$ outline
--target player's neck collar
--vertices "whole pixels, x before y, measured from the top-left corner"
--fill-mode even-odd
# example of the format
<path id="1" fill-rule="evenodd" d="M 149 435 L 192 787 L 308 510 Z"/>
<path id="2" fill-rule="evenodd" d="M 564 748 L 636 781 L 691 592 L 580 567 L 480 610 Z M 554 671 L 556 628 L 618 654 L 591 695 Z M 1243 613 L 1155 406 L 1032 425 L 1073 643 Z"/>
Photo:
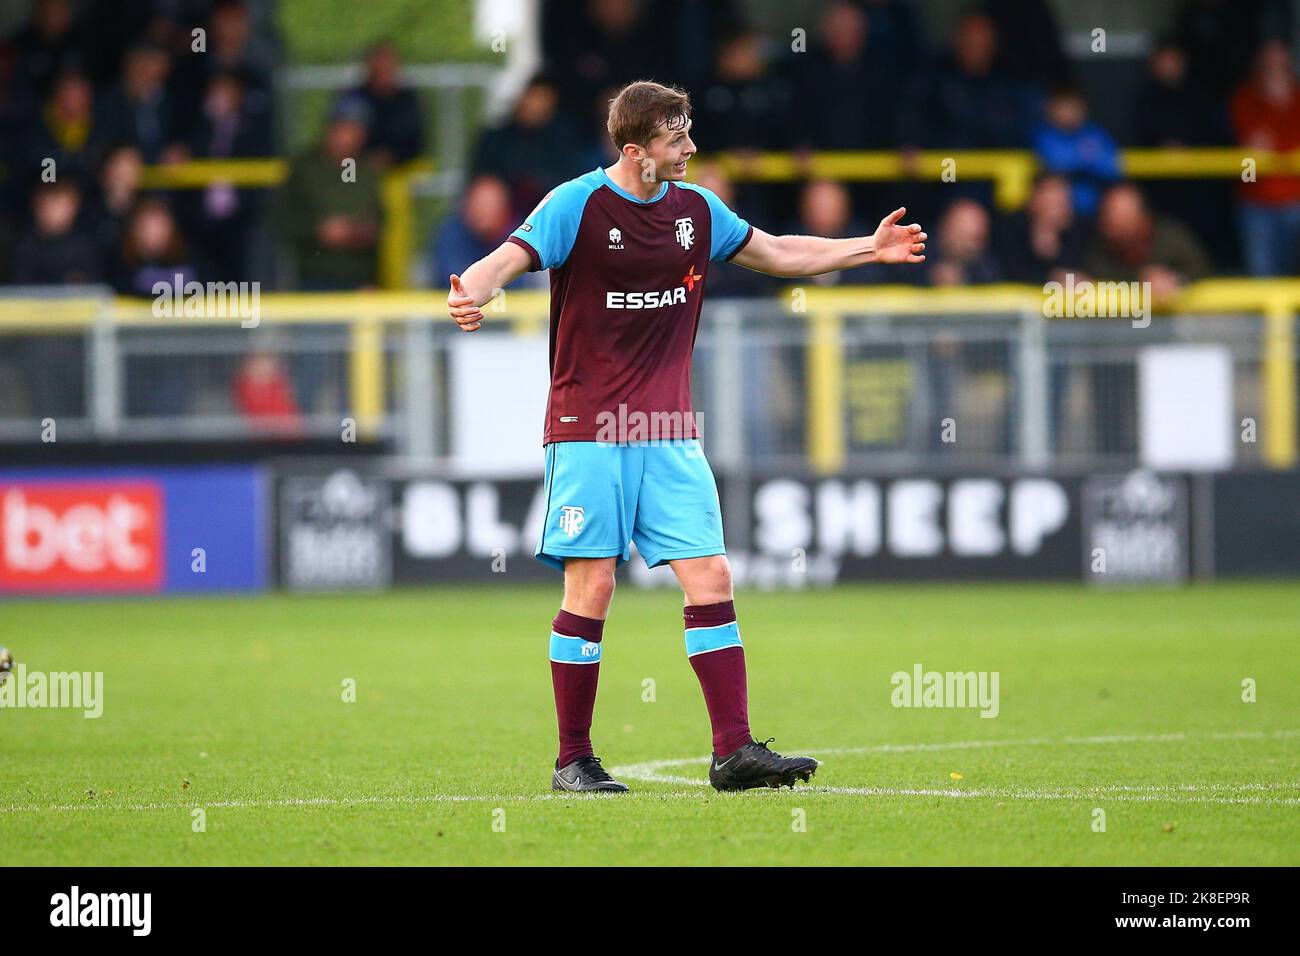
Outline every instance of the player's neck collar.
<path id="1" fill-rule="evenodd" d="M 597 171 L 606 185 L 617 194 L 630 201 L 639 204 L 648 204 L 656 202 L 665 195 L 669 187 L 669 183 L 665 181 L 657 193 L 649 199 L 642 199 L 637 197 L 621 187 L 611 178 L 603 167 L 598 167 Z"/>

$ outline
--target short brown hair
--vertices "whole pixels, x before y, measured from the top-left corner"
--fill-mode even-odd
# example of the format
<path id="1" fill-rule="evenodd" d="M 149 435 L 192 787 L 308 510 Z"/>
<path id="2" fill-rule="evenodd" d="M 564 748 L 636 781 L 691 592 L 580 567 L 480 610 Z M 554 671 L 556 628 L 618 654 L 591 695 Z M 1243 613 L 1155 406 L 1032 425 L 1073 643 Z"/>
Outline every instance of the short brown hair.
<path id="1" fill-rule="evenodd" d="M 659 127 L 665 125 L 670 129 L 684 128 L 691 114 L 691 106 L 688 94 L 679 88 L 666 86 L 652 81 L 638 81 L 625 86 L 610 102 L 607 129 L 615 148 L 621 150 L 625 144 L 647 145 Z"/>

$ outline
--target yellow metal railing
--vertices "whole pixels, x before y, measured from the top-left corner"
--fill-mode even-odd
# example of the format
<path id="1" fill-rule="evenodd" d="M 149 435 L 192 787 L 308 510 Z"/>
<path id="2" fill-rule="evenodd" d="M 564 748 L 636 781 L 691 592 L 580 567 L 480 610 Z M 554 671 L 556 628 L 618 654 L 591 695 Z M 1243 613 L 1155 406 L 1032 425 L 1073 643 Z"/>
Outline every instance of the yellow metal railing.
<path id="1" fill-rule="evenodd" d="M 380 284 L 384 289 L 401 289 L 408 285 L 413 244 L 412 186 L 415 180 L 429 175 L 435 170 L 431 161 L 420 159 L 387 170 L 382 176 L 379 193 L 385 219 L 378 249 Z M 289 175 L 290 162 L 282 158 L 236 160 L 192 160 L 173 164 L 149 166 L 144 168 L 141 184 L 144 189 L 201 189 L 218 182 L 244 188 L 271 188 L 281 185 Z"/>
<path id="2" fill-rule="evenodd" d="M 753 182 L 789 182 L 812 178 L 827 178 L 849 182 L 878 181 L 991 181 L 997 205 L 1005 212 L 1020 208 L 1027 201 L 1039 165 L 1033 152 L 1019 150 L 969 151 L 926 150 L 908 154 L 887 151 L 794 153 L 725 153 L 712 157 L 733 180 Z M 1287 153 L 1252 151 L 1243 146 L 1175 149 L 1129 149 L 1121 152 L 1123 174 L 1133 179 L 1206 178 L 1240 178 L 1248 162 L 1256 175 L 1300 174 L 1300 150 Z M 386 219 L 379 249 L 381 285 L 387 290 L 406 287 L 413 247 L 412 184 L 434 171 L 429 160 L 417 160 L 386 172 L 380 189 Z M 250 160 L 196 160 L 144 169 L 145 188 L 200 189 L 218 181 L 252 189 L 278 186 L 288 176 L 288 160 L 278 158 Z"/>
<path id="3" fill-rule="evenodd" d="M 844 323 L 849 314 L 944 315 L 1043 312 L 1044 291 L 1034 286 L 996 285 L 981 287 L 930 289 L 896 286 L 848 287 L 799 287 L 800 294 L 783 296 L 784 307 L 809 322 L 809 346 L 806 353 L 808 455 L 811 466 L 820 473 L 833 473 L 843 466 L 846 450 Z M 1300 311 L 1300 280 L 1220 279 L 1193 283 L 1155 314 L 1261 314 L 1265 325 L 1261 345 L 1262 417 L 1260 424 L 1262 457 L 1270 467 L 1282 469 L 1297 465 L 1297 315 Z M 445 318 L 445 289 L 414 292 L 266 293 L 258 303 L 257 325 L 326 323 L 350 325 L 349 391 L 359 431 L 372 434 L 382 419 L 386 386 L 383 353 L 383 325 L 419 318 Z M 107 300 L 91 297 L 62 299 L 0 299 L 0 331 L 76 331 L 104 321 L 126 326 L 219 326 L 240 323 L 240 316 L 169 317 L 155 314 L 153 301 L 127 298 Z M 549 311 L 549 293 L 537 290 L 508 292 L 504 309 L 488 308 L 489 321 L 497 316 L 519 333 L 534 333 L 545 328 Z M 1061 319 L 1056 321 L 1128 321 L 1123 319 Z"/>
<path id="4" fill-rule="evenodd" d="M 843 468 L 846 444 L 843 391 L 844 365 L 842 324 L 845 314 L 881 313 L 894 314 L 1044 313 L 1044 290 L 1034 286 L 995 285 L 991 286 L 932 289 L 905 287 L 799 287 L 800 295 L 783 297 L 788 310 L 807 314 L 810 325 L 806 365 L 808 403 L 807 416 L 808 455 L 811 466 L 820 473 L 833 473 Z M 1263 416 L 1260 425 L 1263 460 L 1272 468 L 1287 469 L 1297 465 L 1297 384 L 1296 317 L 1300 309 L 1300 279 L 1273 280 L 1227 279 L 1206 280 L 1190 285 L 1155 314 L 1261 314 L 1265 321 L 1261 360 Z M 1129 321 L 1125 319 L 1062 319 L 1053 321 Z"/>

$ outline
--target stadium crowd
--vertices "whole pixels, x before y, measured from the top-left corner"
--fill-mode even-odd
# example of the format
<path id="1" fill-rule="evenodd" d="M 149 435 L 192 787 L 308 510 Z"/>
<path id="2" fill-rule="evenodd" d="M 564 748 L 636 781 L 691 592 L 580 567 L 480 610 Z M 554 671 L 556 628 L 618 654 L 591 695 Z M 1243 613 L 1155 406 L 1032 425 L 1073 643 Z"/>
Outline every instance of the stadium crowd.
<path id="1" fill-rule="evenodd" d="M 1117 133 L 1090 116 L 1089 101 L 1046 0 L 974 1 L 942 40 L 925 34 L 916 4 L 900 0 L 834 0 L 816 5 L 805 46 L 756 31 L 738 0 L 550 0 L 542 5 L 542 70 L 528 82 L 504 121 L 481 132 L 471 158 L 465 190 L 428 242 L 429 275 L 435 283 L 496 245 L 553 185 L 613 158 L 603 128 L 606 102 L 618 85 L 643 76 L 669 80 L 692 91 L 700 157 L 691 174 L 766 229 L 843 236 L 870 232 L 880 212 L 904 201 L 932 228 L 931 259 L 908 278 L 930 286 L 1045 281 L 1067 271 L 1114 279 L 1147 278 L 1160 290 L 1212 273 L 1294 274 L 1300 245 L 1300 177 L 1134 184 L 1121 178 L 1120 146 L 1238 145 L 1247 150 L 1300 148 L 1300 98 L 1284 2 L 1182 0 L 1171 30 L 1152 45 L 1127 130 Z M 366 50 L 363 83 L 337 96 L 316 146 L 290 158 L 289 179 L 275 192 L 216 183 L 195 191 L 143 189 L 145 167 L 187 160 L 278 156 L 272 76 L 282 57 L 268 6 L 241 0 L 126 0 L 116 3 L 35 0 L 29 19 L 0 45 L 0 138 L 5 144 L 0 192 L 0 282 L 17 285 L 104 283 L 123 294 L 147 294 L 158 278 L 253 279 L 258 236 L 273 236 L 295 268 L 275 271 L 276 284 L 311 290 L 374 286 L 383 215 L 375 172 L 424 154 L 428 108 L 402 81 L 398 52 L 390 42 Z M 911 163 L 920 149 L 1033 149 L 1042 167 L 1025 208 L 1006 215 L 995 208 L 987 182 L 854 184 L 817 180 L 788 185 L 733 183 L 707 157 L 719 151 L 897 150 Z M 731 267 L 715 273 L 714 294 L 760 294 L 774 288 L 766 279 Z M 340 182 L 339 161 L 355 155 L 361 167 L 355 182 Z M 825 278 L 840 283 L 871 283 L 876 273 L 869 269 Z M 205 31 L 202 56 L 194 52 L 196 28 Z"/>

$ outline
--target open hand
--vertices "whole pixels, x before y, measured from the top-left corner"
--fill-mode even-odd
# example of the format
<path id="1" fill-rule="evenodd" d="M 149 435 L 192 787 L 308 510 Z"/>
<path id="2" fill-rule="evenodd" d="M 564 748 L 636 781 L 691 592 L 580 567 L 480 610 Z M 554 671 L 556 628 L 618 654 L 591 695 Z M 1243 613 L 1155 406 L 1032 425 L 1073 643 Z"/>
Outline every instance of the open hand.
<path id="1" fill-rule="evenodd" d="M 900 207 L 884 218 L 873 236 L 873 247 L 876 261 L 882 263 L 919 263 L 925 261 L 925 242 L 927 235 L 918 223 L 902 226 L 897 224 L 906 212 L 906 207 Z"/>

